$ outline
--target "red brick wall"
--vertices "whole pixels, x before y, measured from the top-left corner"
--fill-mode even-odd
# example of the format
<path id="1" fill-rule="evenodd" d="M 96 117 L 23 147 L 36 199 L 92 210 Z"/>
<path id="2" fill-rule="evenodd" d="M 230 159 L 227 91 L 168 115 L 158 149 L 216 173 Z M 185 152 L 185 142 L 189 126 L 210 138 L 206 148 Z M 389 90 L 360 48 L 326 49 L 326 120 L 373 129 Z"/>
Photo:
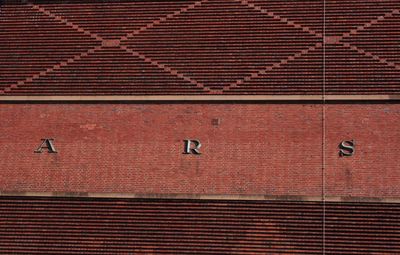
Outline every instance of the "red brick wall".
<path id="1" fill-rule="evenodd" d="M 34 1 L 8 0 L 0 2 L 0 96 L 17 95 L 200 95 L 226 94 L 235 95 L 251 94 L 255 95 L 298 94 L 339 94 L 400 95 L 400 59 L 399 50 L 400 0 L 227 0 L 174 0 L 162 1 L 134 0 L 118 1 L 114 0 Z"/>
<path id="2" fill-rule="evenodd" d="M 400 234 L 397 228 L 400 224 L 400 203 L 332 202 L 325 203 L 305 201 L 274 201 L 200 200 L 195 199 L 181 200 L 171 199 L 71 198 L 49 197 L 14 197 L 0 196 L 1 229 L 0 254 L 61 254 L 66 255 L 81 254 L 136 254 L 154 254 L 265 255 L 301 255 L 379 255 L 400 255 Z"/>
<path id="3" fill-rule="evenodd" d="M 327 107 L 326 116 L 327 137 L 326 141 L 327 171 L 327 195 L 344 196 L 389 197 L 400 197 L 400 105 L 394 104 L 360 104 L 358 105 L 330 105 Z M 338 158 L 337 150 L 340 139 L 355 139 L 356 145 L 356 150 L 354 156 L 349 158 Z"/>
<path id="4" fill-rule="evenodd" d="M 0 157 L 0 186 L 2 192 L 89 192 L 183 194 L 298 195 L 311 196 L 320 196 L 322 191 L 322 104 L 158 104 L 2 104 L 0 108 Z M 400 141 L 398 127 L 400 123 L 400 106 L 395 104 L 357 104 L 335 105 L 326 105 L 326 195 L 333 196 L 400 197 L 398 164 L 399 158 L 398 145 Z M 354 157 L 341 158 L 338 154 L 338 145 L 342 139 L 355 139 L 357 148 Z M 189 138 L 198 139 L 202 142 L 201 155 L 183 155 L 183 140 Z M 43 138 L 54 138 L 58 154 L 34 153 Z M 220 125 L 213 125 L 212 119 L 220 119 Z"/>

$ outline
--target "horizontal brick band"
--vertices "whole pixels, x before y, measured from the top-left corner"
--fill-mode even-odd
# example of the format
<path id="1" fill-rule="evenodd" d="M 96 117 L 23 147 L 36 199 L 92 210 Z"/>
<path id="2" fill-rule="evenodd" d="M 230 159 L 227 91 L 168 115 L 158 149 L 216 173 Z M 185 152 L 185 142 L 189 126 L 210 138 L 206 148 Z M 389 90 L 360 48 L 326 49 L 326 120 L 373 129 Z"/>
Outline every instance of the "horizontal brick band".
<path id="1" fill-rule="evenodd" d="M 63 192 L 149 194 L 194 194 L 213 195 L 218 194 L 284 196 L 320 196 L 322 192 L 322 175 L 326 177 L 325 195 L 333 197 L 373 197 L 392 198 L 400 197 L 399 174 L 399 136 L 396 127 L 400 125 L 399 104 L 373 103 L 338 104 L 292 103 L 226 103 L 204 104 L 165 102 L 161 103 L 74 103 L 56 104 L 39 102 L 29 104 L 3 103 L 0 108 L 0 133 L 3 137 L 0 149 L 1 161 L 0 190 L 4 192 Z M 201 141 L 201 155 L 184 155 L 184 139 L 197 139 Z M 355 139 L 355 154 L 350 157 L 341 157 L 339 151 L 340 142 Z M 53 138 L 54 148 L 59 153 L 34 153 L 46 138 Z M 323 118 L 326 125 L 324 141 L 322 140 Z"/>
<path id="2" fill-rule="evenodd" d="M 235 200 L 258 201 L 312 201 L 319 202 L 323 201 L 332 202 L 363 202 L 386 203 L 400 203 L 400 197 L 385 198 L 381 197 L 350 197 L 328 196 L 323 197 L 321 196 L 298 196 L 294 195 L 286 196 L 285 195 L 279 196 L 257 195 L 231 195 L 227 194 L 225 195 L 189 194 L 143 194 L 121 193 L 96 193 L 74 192 L 0 192 L 0 197 L 7 197 L 14 196 L 23 197 L 33 197 L 76 198 L 118 198 L 141 199 L 179 199 L 202 200 Z"/>
<path id="3" fill-rule="evenodd" d="M 330 101 L 400 101 L 400 95 L 324 95 L 326 96 L 318 95 L 243 95 L 215 95 L 193 96 L 184 95 L 180 96 L 153 96 L 149 95 L 139 96 L 117 96 L 112 96 L 0 96 L 0 102 L 12 102 L 49 101 L 57 102 L 70 101 L 127 101 L 325 101 L 323 100 Z"/>
<path id="4" fill-rule="evenodd" d="M 281 201 L 202 200 L 171 199 L 75 198 L 24 197 L 0 197 L 0 213 L 2 217 L 0 228 L 0 253 L 5 254 L 90 254 L 210 254 L 214 255 L 227 254 L 316 254 L 358 254 L 400 254 L 400 248 L 398 227 L 400 223 L 400 205 L 391 203 L 343 202 Z"/>

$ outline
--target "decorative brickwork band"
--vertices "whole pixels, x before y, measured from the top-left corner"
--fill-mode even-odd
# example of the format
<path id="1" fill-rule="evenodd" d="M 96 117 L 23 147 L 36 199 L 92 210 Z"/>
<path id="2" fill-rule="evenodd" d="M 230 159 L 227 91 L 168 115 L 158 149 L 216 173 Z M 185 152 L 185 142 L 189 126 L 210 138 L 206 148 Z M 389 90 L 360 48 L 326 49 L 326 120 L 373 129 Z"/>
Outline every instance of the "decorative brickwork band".
<path id="1" fill-rule="evenodd" d="M 325 80 L 325 93 L 333 95 L 396 95 L 400 93 L 400 61 L 398 51 L 398 30 L 400 19 L 400 3 L 394 0 L 374 1 L 326 1 L 325 15 L 322 1 L 291 1 L 290 6 L 283 0 L 215 0 L 165 1 L 161 4 L 149 1 L 88 1 L 50 2 L 49 1 L 6 1 L 1 4 L 0 21 L 0 39 L 3 43 L 0 50 L 0 95 L 5 96 L 98 96 L 181 95 L 320 95 L 323 91 L 322 85 Z M 326 28 L 324 35 L 322 27 L 325 22 Z M 321 75 L 324 67 L 326 71 L 326 76 Z"/>

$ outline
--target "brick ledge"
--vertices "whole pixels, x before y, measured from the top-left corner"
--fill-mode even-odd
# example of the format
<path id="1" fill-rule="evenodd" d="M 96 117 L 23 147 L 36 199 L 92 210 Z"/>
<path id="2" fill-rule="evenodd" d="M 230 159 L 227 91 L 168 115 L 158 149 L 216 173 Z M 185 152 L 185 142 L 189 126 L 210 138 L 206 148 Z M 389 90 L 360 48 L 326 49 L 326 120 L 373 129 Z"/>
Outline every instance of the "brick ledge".
<path id="1" fill-rule="evenodd" d="M 323 201 L 322 196 L 279 195 L 242 195 L 206 194 L 148 194 L 126 193 L 105 193 L 71 192 L 0 192 L 0 197 L 10 196 L 31 197 L 61 197 L 94 198 L 125 198 L 156 199 L 187 199 L 210 200 L 270 200 L 293 201 L 314 201 L 318 202 Z M 400 197 L 355 197 L 333 196 L 325 196 L 325 202 L 363 202 L 386 203 L 400 203 Z"/>
<path id="2" fill-rule="evenodd" d="M 96 101 L 324 101 L 322 100 L 334 101 L 400 101 L 400 95 L 325 95 L 324 97 L 321 95 L 203 95 L 201 96 L 197 95 L 193 96 L 183 95 L 173 96 L 0 96 L 0 102 L 17 101 Z"/>

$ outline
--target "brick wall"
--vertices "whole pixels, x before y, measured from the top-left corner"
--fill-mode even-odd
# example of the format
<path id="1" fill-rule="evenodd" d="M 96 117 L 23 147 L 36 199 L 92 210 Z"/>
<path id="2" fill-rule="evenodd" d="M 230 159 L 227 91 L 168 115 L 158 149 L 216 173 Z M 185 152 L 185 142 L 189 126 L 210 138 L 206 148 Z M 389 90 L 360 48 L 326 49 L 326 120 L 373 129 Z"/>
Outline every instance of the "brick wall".
<path id="1" fill-rule="evenodd" d="M 400 253 L 399 233 L 396 228 L 400 223 L 399 204 L 356 202 L 358 203 L 327 202 L 324 210 L 321 202 L 294 201 L 249 201 L 219 200 L 131 199 L 67 198 L 9 197 L 1 196 L 0 201 L 0 213 L 2 217 L 0 245 L 0 254 L 147 254 L 212 254 L 216 255 L 227 254 L 253 255 L 268 254 L 299 254 L 361 255 L 372 254 L 387 255 Z"/>
<path id="2" fill-rule="evenodd" d="M 400 154 L 399 150 L 400 140 L 400 133 L 398 127 L 400 123 L 400 107 L 396 104 L 367 104 L 351 105 L 346 104 L 342 105 L 328 105 L 326 113 L 326 150 L 327 180 L 327 195 L 343 196 L 390 197 L 399 197 L 400 191 Z M 341 139 L 355 139 L 356 145 L 356 150 L 354 156 L 349 158 L 338 158 L 337 146 Z"/>
<path id="3" fill-rule="evenodd" d="M 399 95 L 400 61 L 398 50 L 400 18 L 400 2 L 396 0 L 325 0 L 294 0 L 290 1 L 276 0 L 222 0 L 150 1 L 136 0 L 116 1 L 112 0 L 90 1 L 75 0 L 65 1 L 34 1 L 8 0 L 0 2 L 0 96 L 41 95 L 210 95 L 218 94 L 237 95 L 275 95 L 280 94 L 293 95 L 340 94 Z"/>
<path id="4" fill-rule="evenodd" d="M 2 104 L 0 108 L 0 157 L 0 186 L 2 192 L 86 192 L 152 194 L 206 194 L 295 196 L 320 196 L 322 192 L 323 134 L 322 116 L 323 106 L 319 104 L 151 104 Z M 396 104 L 330 104 L 325 106 L 326 132 L 325 146 L 326 164 L 326 196 L 384 197 L 400 197 L 398 165 L 399 155 L 397 148 L 400 143 L 399 132 L 395 127 L 400 124 L 400 107 Z M 356 139 L 356 151 L 353 157 L 339 157 L 338 143 L 347 139 Z M 202 142 L 201 155 L 183 155 L 184 139 L 198 139 Z M 53 138 L 57 154 L 33 152 L 41 143 L 41 138 Z"/>

